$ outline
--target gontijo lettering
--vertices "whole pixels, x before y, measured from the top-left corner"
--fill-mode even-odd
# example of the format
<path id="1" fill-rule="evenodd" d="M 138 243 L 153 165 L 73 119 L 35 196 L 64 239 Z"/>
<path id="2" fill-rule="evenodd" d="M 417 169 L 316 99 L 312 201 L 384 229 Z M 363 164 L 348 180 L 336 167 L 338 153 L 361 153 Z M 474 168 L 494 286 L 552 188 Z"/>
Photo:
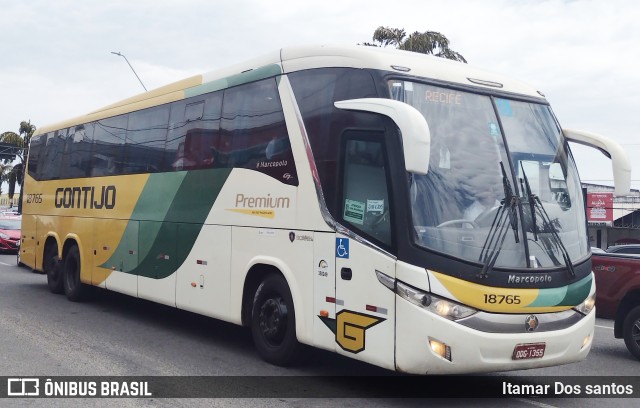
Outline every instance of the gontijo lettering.
<path id="1" fill-rule="evenodd" d="M 100 191 L 96 191 L 96 187 L 61 187 L 56 189 L 55 196 L 55 208 L 71 208 L 94 209 L 114 209 L 116 202 L 116 187 L 112 185 L 108 186 L 102 186 Z"/>

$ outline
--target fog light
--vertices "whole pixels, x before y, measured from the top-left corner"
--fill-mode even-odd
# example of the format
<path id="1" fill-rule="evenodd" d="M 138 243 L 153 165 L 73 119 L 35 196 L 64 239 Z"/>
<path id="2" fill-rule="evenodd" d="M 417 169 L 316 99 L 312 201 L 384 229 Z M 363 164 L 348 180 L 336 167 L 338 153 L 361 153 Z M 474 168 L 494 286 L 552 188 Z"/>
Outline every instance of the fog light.
<path id="1" fill-rule="evenodd" d="M 581 350 L 583 349 L 590 344 L 591 339 L 591 335 L 587 335 L 583 340 L 583 341 L 582 345 Z"/>
<path id="2" fill-rule="evenodd" d="M 439 356 L 451 362 L 451 350 L 449 346 L 439 341 L 429 337 L 429 344 L 432 351 Z"/>

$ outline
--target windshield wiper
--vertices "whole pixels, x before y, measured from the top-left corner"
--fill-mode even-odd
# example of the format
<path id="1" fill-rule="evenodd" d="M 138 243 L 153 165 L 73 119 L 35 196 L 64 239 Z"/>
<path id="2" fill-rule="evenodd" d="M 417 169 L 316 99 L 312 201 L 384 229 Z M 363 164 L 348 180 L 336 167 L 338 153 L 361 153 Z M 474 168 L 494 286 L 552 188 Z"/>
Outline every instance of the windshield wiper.
<path id="1" fill-rule="evenodd" d="M 534 195 L 533 199 L 537 210 L 542 219 L 543 224 L 545 231 L 550 231 L 551 235 L 554 239 L 556 246 L 560 251 L 562 255 L 564 261 L 567 267 L 570 277 L 575 277 L 575 272 L 574 267 L 570 258 L 569 254 L 558 233 L 554 222 L 550 218 L 543 205 L 539 197 Z"/>
<path id="2" fill-rule="evenodd" d="M 484 265 L 478 276 L 480 278 L 486 278 L 492 270 L 504 243 L 508 230 L 509 225 L 513 228 L 515 242 L 518 243 L 519 239 L 517 231 L 518 225 L 516 210 L 519 198 L 514 194 L 502 162 L 500 162 L 503 178 L 503 187 L 505 196 L 497 213 L 492 223 L 489 233 L 481 251 L 479 259 Z"/>
<path id="3" fill-rule="evenodd" d="M 527 194 L 530 207 L 533 226 L 534 240 L 538 241 L 538 230 L 536 216 L 536 211 L 542 220 L 543 226 L 543 231 L 550 231 L 551 235 L 554 239 L 557 248 L 561 253 L 568 270 L 569 274 L 572 278 L 575 277 L 575 271 L 568 252 L 559 235 L 553 221 L 551 220 L 542 203 L 539 197 L 531 192 L 529 181 L 523 166 L 521 166 L 522 170 Z M 550 255 L 552 254 L 551 249 L 549 247 Z M 556 256 L 552 257 L 557 260 Z"/>
<path id="4" fill-rule="evenodd" d="M 527 176 L 522 162 L 520 162 L 524 178 L 524 189 L 526 192 L 529 204 L 530 212 L 532 220 L 532 227 L 535 241 L 538 241 L 538 232 L 536 216 L 535 211 L 535 200 L 531 190 L 529 181 Z M 522 178 L 521 183 L 522 185 Z"/>

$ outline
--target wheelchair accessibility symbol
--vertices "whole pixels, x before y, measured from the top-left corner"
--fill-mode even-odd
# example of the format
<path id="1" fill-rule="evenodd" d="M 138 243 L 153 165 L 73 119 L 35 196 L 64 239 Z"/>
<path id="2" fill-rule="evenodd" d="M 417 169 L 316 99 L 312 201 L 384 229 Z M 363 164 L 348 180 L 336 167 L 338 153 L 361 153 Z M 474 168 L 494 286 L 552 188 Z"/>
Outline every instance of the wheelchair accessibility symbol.
<path id="1" fill-rule="evenodd" d="M 349 257 L 349 239 L 343 238 L 336 238 L 336 257 L 339 258 L 343 258 L 348 259 Z"/>

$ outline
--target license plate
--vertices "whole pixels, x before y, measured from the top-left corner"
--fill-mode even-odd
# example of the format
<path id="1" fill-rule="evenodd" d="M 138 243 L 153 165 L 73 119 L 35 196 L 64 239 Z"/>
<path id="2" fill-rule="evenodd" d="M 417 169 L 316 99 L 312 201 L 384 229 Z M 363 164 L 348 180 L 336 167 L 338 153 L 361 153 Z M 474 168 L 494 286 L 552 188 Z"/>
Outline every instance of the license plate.
<path id="1" fill-rule="evenodd" d="M 541 358 L 544 356 L 546 345 L 546 343 L 530 343 L 526 344 L 519 344 L 515 346 L 512 356 L 512 360 L 532 359 Z"/>

